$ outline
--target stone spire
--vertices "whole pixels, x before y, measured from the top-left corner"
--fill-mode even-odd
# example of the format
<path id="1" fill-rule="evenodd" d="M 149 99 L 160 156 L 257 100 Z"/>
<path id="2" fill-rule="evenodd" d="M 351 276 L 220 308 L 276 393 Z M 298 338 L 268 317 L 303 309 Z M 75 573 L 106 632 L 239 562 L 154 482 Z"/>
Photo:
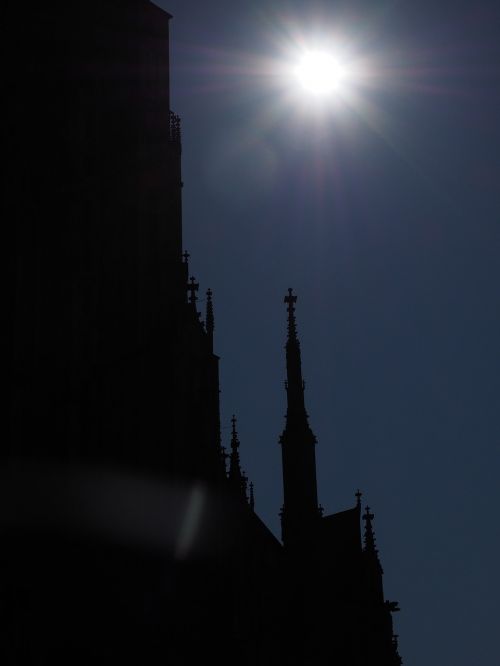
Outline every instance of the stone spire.
<path id="1" fill-rule="evenodd" d="M 372 522 L 374 515 L 366 505 L 366 510 L 362 517 L 365 523 L 363 556 L 365 563 L 367 575 L 366 581 L 368 586 L 367 590 L 374 600 L 380 603 L 384 603 L 383 583 L 382 579 L 383 571 L 379 558 Z"/>
<path id="2" fill-rule="evenodd" d="M 364 544 L 364 552 L 371 554 L 378 559 L 378 551 L 375 544 L 376 544 L 372 523 L 373 517 L 374 519 L 374 514 L 370 512 L 370 508 L 367 506 L 364 514 L 363 515 L 363 520 L 365 521 Z"/>
<path id="3" fill-rule="evenodd" d="M 298 339 L 295 315 L 295 305 L 297 298 L 290 287 L 284 299 L 288 315 L 288 332 L 286 346 L 286 367 L 287 379 L 285 384 L 287 395 L 287 408 L 285 428 L 281 436 L 284 496 L 284 504 L 281 512 L 282 536 L 285 546 L 306 541 L 321 515 L 318 505 L 317 492 L 315 452 L 316 439 L 309 426 L 304 401 L 304 392 L 305 386 L 302 375 L 300 343 Z"/>
<path id="4" fill-rule="evenodd" d="M 233 414 L 231 421 L 232 427 L 230 462 L 228 477 L 230 484 L 236 493 L 247 502 L 247 478 L 242 471 L 240 465 L 239 448 L 240 444 L 236 427 L 236 418 Z"/>
<path id="5" fill-rule="evenodd" d="M 286 357 L 287 379 L 286 383 L 287 397 L 287 419 L 297 420 L 302 422 L 307 425 L 307 416 L 304 404 L 304 392 L 305 386 L 302 376 L 300 343 L 297 336 L 297 332 L 295 314 L 295 304 L 297 300 L 297 296 L 293 294 L 293 290 L 289 287 L 288 294 L 284 299 L 285 304 L 287 304 L 288 318 L 288 333 L 286 345 Z"/>
<path id="6" fill-rule="evenodd" d="M 284 301 L 287 305 L 288 313 L 288 341 L 293 341 L 297 344 L 299 344 L 298 341 L 296 328 L 295 309 L 294 305 L 297 300 L 297 296 L 293 294 L 293 289 L 289 287 L 288 291 L 288 295 L 285 296 Z"/>
<path id="7" fill-rule="evenodd" d="M 194 277 L 190 277 L 189 281 L 187 285 L 187 289 L 189 293 L 189 303 L 196 307 L 197 298 L 196 293 L 199 288 L 199 283 L 197 283 Z"/>
<path id="8" fill-rule="evenodd" d="M 383 570 L 380 561 L 372 523 L 374 515 L 370 510 L 369 506 L 366 506 L 365 512 L 362 517 L 365 523 L 363 556 L 365 569 L 365 593 L 369 600 L 381 609 L 381 616 L 385 618 L 385 624 L 390 634 L 391 640 L 386 663 L 392 666 L 400 666 L 402 661 L 398 651 L 398 645 L 397 636 L 393 632 L 393 626 L 391 614 L 400 610 L 398 602 L 392 601 L 384 600 L 383 579 Z"/>

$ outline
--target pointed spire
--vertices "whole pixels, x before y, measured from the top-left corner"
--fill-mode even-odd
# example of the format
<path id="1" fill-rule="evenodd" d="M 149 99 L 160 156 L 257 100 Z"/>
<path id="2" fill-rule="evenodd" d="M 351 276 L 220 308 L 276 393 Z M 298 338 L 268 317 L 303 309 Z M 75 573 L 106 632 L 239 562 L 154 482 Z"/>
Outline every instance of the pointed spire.
<path id="1" fill-rule="evenodd" d="M 287 392 L 287 400 L 288 406 L 287 415 L 287 419 L 298 420 L 305 428 L 309 427 L 307 423 L 307 415 L 304 404 L 304 394 L 305 384 L 302 378 L 301 356 L 299 340 L 298 341 L 295 314 L 295 304 L 297 300 L 297 296 L 293 293 L 293 288 L 288 288 L 288 295 L 284 297 L 284 301 L 287 305 L 288 313 L 288 335 L 286 345 L 287 378 L 285 385 Z"/>
<path id="2" fill-rule="evenodd" d="M 254 485 L 251 481 L 249 488 L 250 488 L 249 499 L 249 504 L 252 511 L 256 510 L 255 509 L 254 489 Z"/>
<path id="3" fill-rule="evenodd" d="M 366 505 L 366 510 L 362 517 L 365 522 L 364 547 L 365 552 L 369 552 L 376 555 L 378 552 L 375 546 L 375 539 L 372 525 L 372 521 L 374 517 L 374 514 L 370 512 L 370 508 Z"/>
<path id="4" fill-rule="evenodd" d="M 288 308 L 288 341 L 293 341 L 298 343 L 296 327 L 295 313 L 295 309 L 294 305 L 297 300 L 297 296 L 293 294 L 293 289 L 289 287 L 288 294 L 284 297 L 284 301 Z"/>
<path id="5" fill-rule="evenodd" d="M 232 454 L 239 465 L 239 455 L 238 451 L 240 443 L 237 435 L 238 435 L 236 428 L 236 423 L 237 421 L 234 413 L 231 419 L 232 428 L 231 439 L 231 446 Z"/>
<path id="6" fill-rule="evenodd" d="M 316 439 L 309 425 L 304 400 L 304 382 L 302 378 L 301 355 L 295 316 L 295 304 L 298 298 L 290 287 L 284 299 L 288 312 L 288 332 L 286 344 L 286 381 L 287 407 L 285 427 L 280 439 L 282 450 L 284 501 L 281 518 L 284 545 L 301 542 L 305 543 L 309 537 L 310 531 L 315 528 L 322 512 L 318 505 L 315 454 Z"/>
<path id="7" fill-rule="evenodd" d="M 187 286 L 188 292 L 190 292 L 189 299 L 189 303 L 195 306 L 198 299 L 197 300 L 196 292 L 198 291 L 199 287 L 199 283 L 197 283 L 194 277 L 190 277 L 190 278 L 189 282 Z"/>
<path id="8" fill-rule="evenodd" d="M 213 342 L 214 322 L 214 318 L 212 296 L 212 292 L 209 288 L 206 293 L 206 312 L 205 325 L 210 348 L 213 352 Z"/>
<path id="9" fill-rule="evenodd" d="M 367 569 L 367 593 L 379 602 L 383 604 L 384 596 L 382 579 L 383 571 L 378 554 L 372 522 L 374 515 L 370 510 L 369 506 L 366 506 L 365 512 L 362 517 L 365 522 L 364 543 L 363 554 Z"/>
<path id="10" fill-rule="evenodd" d="M 383 571 L 376 546 L 376 541 L 372 524 L 374 514 L 370 512 L 370 508 L 366 506 L 365 514 L 362 516 L 365 523 L 364 546 L 364 552 L 374 560 L 376 568 L 381 575 Z"/>
<path id="11" fill-rule="evenodd" d="M 228 476 L 229 481 L 237 493 L 247 501 L 247 496 L 246 492 L 247 488 L 247 478 L 243 473 L 240 466 L 239 448 L 240 444 L 236 427 L 236 418 L 234 414 L 231 419 L 232 427 L 231 447 L 230 460 L 230 464 Z"/>

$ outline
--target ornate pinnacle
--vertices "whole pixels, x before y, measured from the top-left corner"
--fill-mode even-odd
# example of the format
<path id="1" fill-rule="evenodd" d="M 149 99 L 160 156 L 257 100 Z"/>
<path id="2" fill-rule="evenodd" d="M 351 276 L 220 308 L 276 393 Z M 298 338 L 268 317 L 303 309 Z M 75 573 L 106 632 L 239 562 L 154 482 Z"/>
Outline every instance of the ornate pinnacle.
<path id="1" fill-rule="evenodd" d="M 365 522 L 365 533 L 364 537 L 365 545 L 364 551 L 374 553 L 372 554 L 377 554 L 377 550 L 375 546 L 375 539 L 371 520 L 372 521 L 374 517 L 374 514 L 370 512 L 370 509 L 367 505 L 365 512 L 362 517 Z"/>
<path id="2" fill-rule="evenodd" d="M 240 465 L 239 450 L 240 443 L 238 439 L 236 427 L 236 418 L 233 414 L 231 421 L 232 425 L 231 451 L 230 458 L 230 464 L 228 476 L 230 482 L 235 490 L 247 501 L 246 491 L 247 487 L 247 478 L 242 471 Z"/>
<path id="3" fill-rule="evenodd" d="M 357 502 L 356 504 L 357 508 L 361 508 L 361 502 L 362 492 L 358 489 L 355 494 L 355 495 Z"/>
<path id="4" fill-rule="evenodd" d="M 293 294 L 293 289 L 289 287 L 288 291 L 288 295 L 284 297 L 284 301 L 288 308 L 288 340 L 297 342 L 297 336 L 295 314 L 295 309 L 294 305 L 297 300 L 297 296 Z"/>
<path id="5" fill-rule="evenodd" d="M 289 417 L 299 418 L 307 429 L 307 416 L 304 404 L 304 394 L 305 384 L 302 377 L 300 345 L 297 335 L 295 313 L 295 304 L 297 300 L 297 296 L 293 293 L 293 289 L 289 287 L 288 294 L 284 297 L 284 301 L 288 309 L 288 336 L 286 344 L 286 356 L 287 378 L 285 386 L 287 391 L 287 401 L 288 405 L 287 414 L 287 422 Z"/>
<path id="6" fill-rule="evenodd" d="M 199 283 L 196 282 L 194 277 L 191 277 L 189 282 L 187 286 L 187 290 L 190 292 L 189 301 L 191 304 L 195 305 L 197 300 L 196 292 L 198 291 L 199 287 Z"/>
<path id="7" fill-rule="evenodd" d="M 231 421 L 232 425 L 231 448 L 230 461 L 229 478 L 234 480 L 235 479 L 241 479 L 242 475 L 240 467 L 239 451 L 238 451 L 240 444 L 237 434 L 236 425 L 236 418 L 233 414 Z"/>

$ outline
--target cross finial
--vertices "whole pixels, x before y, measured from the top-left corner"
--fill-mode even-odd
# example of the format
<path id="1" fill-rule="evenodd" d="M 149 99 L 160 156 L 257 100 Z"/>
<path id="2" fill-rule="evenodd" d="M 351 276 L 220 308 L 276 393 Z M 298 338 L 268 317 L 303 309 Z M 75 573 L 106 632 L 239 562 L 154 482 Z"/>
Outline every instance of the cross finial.
<path id="1" fill-rule="evenodd" d="M 294 305 L 297 300 L 297 296 L 293 294 L 293 289 L 289 287 L 288 291 L 288 295 L 284 297 L 284 301 L 288 308 L 288 336 L 289 340 L 296 340 L 296 332 L 295 309 Z"/>
<path id="2" fill-rule="evenodd" d="M 370 507 L 366 505 L 365 514 L 363 515 L 363 519 L 367 522 L 371 521 L 374 517 L 374 514 L 370 512 Z"/>
<path id="3" fill-rule="evenodd" d="M 294 311 L 294 307 L 293 305 L 297 300 L 297 296 L 293 294 L 293 288 L 288 288 L 288 293 L 289 294 L 284 297 L 284 302 L 289 305 L 288 306 L 288 310 L 292 312 Z"/>
<path id="4" fill-rule="evenodd" d="M 197 292 L 199 288 L 199 284 L 196 282 L 194 277 L 191 277 L 189 282 L 187 286 L 188 291 L 190 292 L 189 301 L 191 304 L 195 304 L 197 300 L 196 292 Z"/>
<path id="5" fill-rule="evenodd" d="M 188 251 L 185 251 L 183 255 L 182 256 L 184 260 L 185 265 L 186 264 L 188 263 L 188 259 L 190 258 L 190 253 L 189 255 Z"/>
<path id="6" fill-rule="evenodd" d="M 357 500 L 357 507 L 360 508 L 361 506 L 361 501 L 362 493 L 358 488 L 357 491 L 355 494 L 355 496 Z"/>

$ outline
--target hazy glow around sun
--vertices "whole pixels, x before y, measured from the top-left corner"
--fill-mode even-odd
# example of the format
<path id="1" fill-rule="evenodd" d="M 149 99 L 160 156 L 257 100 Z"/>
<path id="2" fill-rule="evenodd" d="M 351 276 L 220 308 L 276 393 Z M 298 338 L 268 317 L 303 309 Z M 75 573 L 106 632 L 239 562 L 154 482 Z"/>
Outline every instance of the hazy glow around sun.
<path id="1" fill-rule="evenodd" d="M 345 77 L 345 71 L 337 61 L 332 54 L 325 51 L 308 51 L 302 55 L 295 69 L 295 74 L 304 89 L 315 95 L 322 96 L 329 95 L 339 89 L 340 84 Z"/>

